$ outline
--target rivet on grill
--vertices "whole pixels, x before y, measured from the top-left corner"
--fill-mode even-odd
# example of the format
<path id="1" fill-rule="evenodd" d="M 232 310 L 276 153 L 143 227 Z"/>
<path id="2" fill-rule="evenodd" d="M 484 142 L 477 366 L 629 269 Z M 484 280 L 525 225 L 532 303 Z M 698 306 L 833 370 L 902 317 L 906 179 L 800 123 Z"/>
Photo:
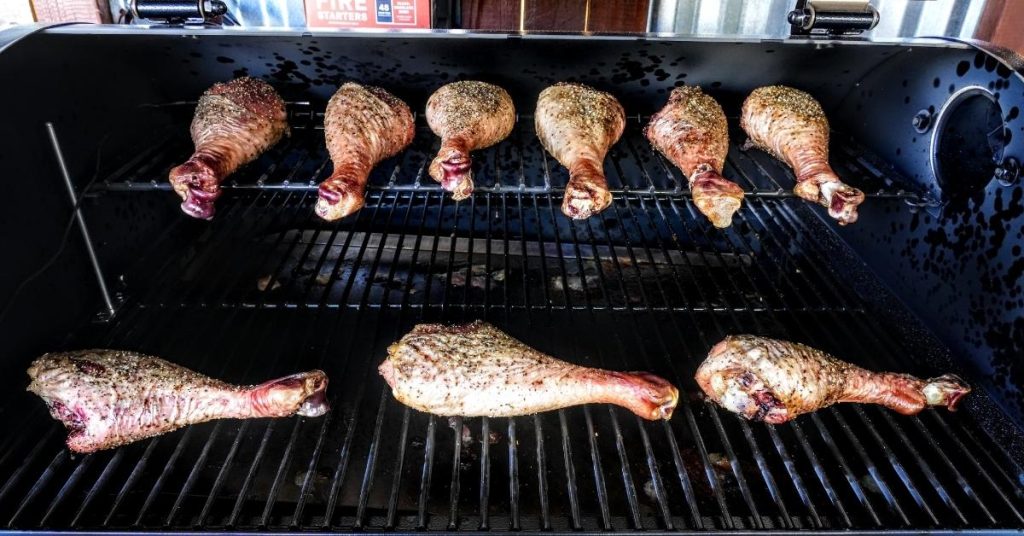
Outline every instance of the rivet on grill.
<path id="1" fill-rule="evenodd" d="M 931 126 L 932 120 L 932 115 L 930 111 L 926 110 L 921 110 L 916 114 L 912 120 L 912 124 L 916 131 L 922 134 L 928 131 Z"/>
<path id="2" fill-rule="evenodd" d="M 1020 162 L 1015 158 L 1009 157 L 1004 159 L 1002 163 L 994 170 L 994 177 L 1003 187 L 1012 187 L 1019 183 L 1020 179 Z"/>

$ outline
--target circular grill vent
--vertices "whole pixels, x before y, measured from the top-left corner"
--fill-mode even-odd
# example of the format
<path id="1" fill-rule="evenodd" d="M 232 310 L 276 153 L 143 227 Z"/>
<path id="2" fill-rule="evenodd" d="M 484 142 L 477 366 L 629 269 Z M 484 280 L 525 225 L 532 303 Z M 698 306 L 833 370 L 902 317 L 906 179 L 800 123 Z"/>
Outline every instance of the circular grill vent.
<path id="1" fill-rule="evenodd" d="M 985 88 L 974 86 L 962 89 L 949 98 L 939 112 L 935 125 L 931 147 L 931 166 L 944 196 L 955 197 L 970 195 L 983 189 L 992 179 L 998 166 L 1002 162 L 1006 138 L 1002 110 L 994 95 Z"/>

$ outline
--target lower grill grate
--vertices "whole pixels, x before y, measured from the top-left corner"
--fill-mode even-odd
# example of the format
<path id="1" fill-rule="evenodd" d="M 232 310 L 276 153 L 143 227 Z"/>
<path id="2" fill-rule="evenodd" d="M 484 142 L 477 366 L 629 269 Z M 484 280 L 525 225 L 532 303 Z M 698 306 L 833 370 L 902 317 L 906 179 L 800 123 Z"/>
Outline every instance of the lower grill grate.
<path id="1" fill-rule="evenodd" d="M 550 191 L 482 191 L 458 206 L 436 190 L 373 188 L 359 215 L 329 225 L 318 221 L 311 211 L 317 193 L 311 188 L 236 189 L 223 198 L 216 219 L 193 238 L 178 240 L 191 221 L 178 220 L 126 276 L 126 302 L 112 323 L 85 325 L 66 345 L 116 347 L 152 353 L 230 381 L 250 383 L 307 368 L 322 367 L 331 378 L 332 410 L 324 418 L 211 422 L 108 452 L 72 457 L 63 447 L 63 430 L 16 378 L 0 403 L 0 427 L 14 432 L 0 439 L 0 523 L 11 529 L 96 530 L 544 530 L 565 531 L 809 529 L 1024 529 L 1024 468 L 965 411 L 902 417 L 872 406 L 836 406 L 781 426 L 747 423 L 703 400 L 691 376 L 711 345 L 728 333 L 751 332 L 806 342 L 868 367 L 932 374 L 923 358 L 942 351 L 883 324 L 875 314 L 883 298 L 858 296 L 833 236 L 804 202 L 783 196 L 751 195 L 728 231 L 713 231 L 685 197 L 662 192 L 621 193 L 609 210 L 584 222 L 572 222 L 559 214 L 560 197 Z M 626 370 L 650 370 L 675 382 L 685 394 L 671 422 L 645 422 L 619 407 L 589 406 L 512 419 L 443 419 L 413 411 L 395 402 L 375 372 L 387 346 L 420 321 L 453 322 L 485 318 L 535 347 L 577 363 Z M 170 194 L 107 191 L 99 201 L 127 195 L 165 197 Z M 971 409 L 991 406 L 978 391 L 968 399 Z M 868 201 L 903 205 L 898 195 Z"/>

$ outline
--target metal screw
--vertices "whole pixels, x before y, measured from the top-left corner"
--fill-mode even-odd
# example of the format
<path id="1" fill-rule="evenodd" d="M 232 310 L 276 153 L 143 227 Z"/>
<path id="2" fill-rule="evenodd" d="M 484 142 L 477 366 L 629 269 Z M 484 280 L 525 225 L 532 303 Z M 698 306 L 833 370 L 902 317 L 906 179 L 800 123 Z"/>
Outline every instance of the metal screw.
<path id="1" fill-rule="evenodd" d="M 813 26 L 814 16 L 814 11 L 807 9 L 803 9 L 801 10 L 796 10 L 792 11 L 788 14 L 787 19 L 790 24 L 802 28 L 800 29 L 808 30 Z"/>
<path id="2" fill-rule="evenodd" d="M 994 170 L 994 177 L 1003 187 L 1010 187 L 1016 185 L 1020 179 L 1020 163 L 1016 158 L 1010 157 L 1003 160 L 1002 164 Z"/>
<path id="3" fill-rule="evenodd" d="M 928 131 L 931 125 L 931 112 L 927 110 L 921 110 L 912 118 L 912 125 L 918 133 L 922 134 Z"/>

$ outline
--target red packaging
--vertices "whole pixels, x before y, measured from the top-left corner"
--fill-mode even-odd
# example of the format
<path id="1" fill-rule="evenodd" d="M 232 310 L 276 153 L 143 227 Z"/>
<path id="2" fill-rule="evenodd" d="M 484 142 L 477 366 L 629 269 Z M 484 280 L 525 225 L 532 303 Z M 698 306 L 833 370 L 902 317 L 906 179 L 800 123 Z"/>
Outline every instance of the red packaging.
<path id="1" fill-rule="evenodd" d="M 307 26 L 313 28 L 430 28 L 430 0 L 305 0 Z"/>

